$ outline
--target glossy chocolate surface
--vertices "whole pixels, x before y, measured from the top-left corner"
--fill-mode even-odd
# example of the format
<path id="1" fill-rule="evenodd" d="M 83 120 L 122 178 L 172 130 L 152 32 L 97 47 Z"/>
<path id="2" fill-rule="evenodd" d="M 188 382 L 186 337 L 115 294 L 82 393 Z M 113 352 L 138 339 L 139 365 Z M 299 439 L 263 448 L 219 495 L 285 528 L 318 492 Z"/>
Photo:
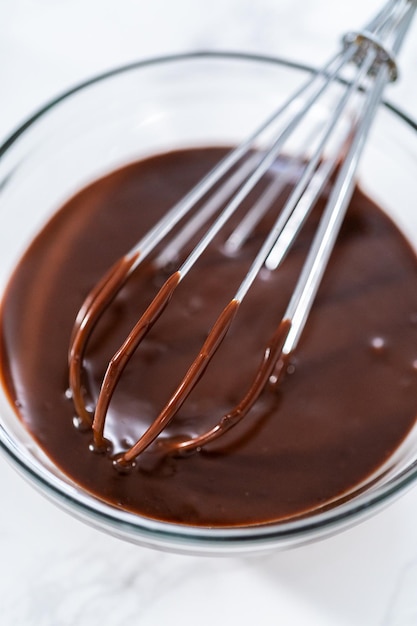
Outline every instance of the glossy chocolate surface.
<path id="1" fill-rule="evenodd" d="M 230 228 L 223 233 L 179 286 L 168 307 L 128 364 L 109 407 L 105 436 L 114 443 L 110 454 L 95 454 L 88 449 L 93 435 L 73 428 L 74 406 L 68 396 L 68 349 L 73 323 L 84 298 L 106 271 L 224 154 L 221 149 L 205 149 L 168 153 L 126 167 L 80 190 L 52 219 L 33 242 L 16 269 L 4 297 L 1 316 L 3 380 L 23 422 L 52 459 L 81 486 L 114 505 L 156 519 L 196 525 L 231 526 L 264 523 L 304 514 L 326 505 L 361 482 L 385 462 L 414 425 L 417 409 L 417 263 L 414 253 L 391 221 L 357 189 L 302 339 L 278 387 L 270 384 L 242 422 L 200 451 L 183 457 L 167 454 L 156 444 L 139 456 L 133 470 L 123 475 L 114 469 L 110 457 L 132 445 L 163 406 L 197 354 L 219 312 L 230 301 L 273 218 L 264 218 L 249 242 L 234 257 L 225 256 L 222 245 Z M 319 205 L 284 264 L 277 272 L 262 272 L 238 312 L 227 337 L 203 377 L 163 436 L 190 437 L 206 430 L 243 398 L 261 361 L 264 349 L 280 322 L 306 252 L 320 209 Z M 107 363 L 169 274 L 163 269 L 156 270 L 150 259 L 132 276 L 100 320 L 89 342 L 85 362 L 85 386 L 93 407 Z M 283 197 L 277 199 L 276 210 L 282 205 Z"/>

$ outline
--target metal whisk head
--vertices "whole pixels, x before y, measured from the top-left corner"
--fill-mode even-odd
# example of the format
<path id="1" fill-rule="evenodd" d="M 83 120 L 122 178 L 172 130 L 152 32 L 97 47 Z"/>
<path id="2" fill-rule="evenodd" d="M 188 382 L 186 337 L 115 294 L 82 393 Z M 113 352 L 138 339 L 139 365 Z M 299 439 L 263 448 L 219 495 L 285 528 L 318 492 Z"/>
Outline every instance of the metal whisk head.
<path id="1" fill-rule="evenodd" d="M 262 268 L 274 271 L 279 267 L 324 188 L 331 182 L 332 188 L 307 257 L 285 313 L 265 350 L 262 362 L 246 395 L 210 430 L 196 437 L 177 442 L 164 440 L 167 450 L 178 452 L 198 449 L 215 439 L 242 419 L 259 397 L 268 381 L 278 379 L 285 359 L 296 348 L 337 236 L 353 191 L 357 165 L 385 85 L 397 76 L 396 57 L 411 21 L 416 5 L 415 0 L 390 0 L 362 31 L 346 34 L 342 48 L 320 71 L 315 74 L 244 142 L 232 151 L 146 234 L 139 243 L 114 265 L 90 293 L 80 310 L 74 327 L 69 354 L 70 389 L 76 412 L 76 425 L 93 430 L 94 439 L 93 448 L 98 451 L 108 449 L 104 434 L 107 411 L 114 391 L 129 359 L 167 306 L 178 285 L 193 268 L 202 254 L 248 196 L 274 167 L 280 154 L 293 154 L 294 145 L 309 145 L 309 151 L 287 158 L 286 164 L 259 193 L 257 199 L 226 241 L 225 252 L 232 255 L 243 246 L 250 233 L 285 185 L 297 174 L 289 196 L 262 244 L 241 284 L 217 319 L 199 353 L 165 406 L 138 441 L 113 461 L 120 469 L 126 468 L 156 439 L 174 417 L 204 372 L 231 325 L 239 307 Z M 205 232 L 191 252 L 171 274 L 109 363 L 93 415 L 86 407 L 81 381 L 84 355 L 89 338 L 98 320 L 131 275 L 159 244 L 168 241 L 153 263 L 169 267 L 178 257 L 179 253 L 204 226 Z M 342 87 L 331 116 L 318 120 L 316 134 L 307 137 L 302 128 L 307 116 L 316 115 L 316 108 L 335 83 Z"/>

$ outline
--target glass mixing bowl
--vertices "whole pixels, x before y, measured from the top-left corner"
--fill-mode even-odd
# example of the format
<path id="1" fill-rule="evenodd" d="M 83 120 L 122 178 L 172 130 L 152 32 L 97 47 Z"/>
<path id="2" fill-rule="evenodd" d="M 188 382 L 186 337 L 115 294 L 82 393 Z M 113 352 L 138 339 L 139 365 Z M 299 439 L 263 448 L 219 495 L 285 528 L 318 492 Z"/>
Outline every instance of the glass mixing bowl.
<path id="1" fill-rule="evenodd" d="M 96 178 L 131 161 L 153 154 L 183 147 L 234 144 L 242 140 L 311 74 L 311 68 L 271 58 L 232 54 L 193 54 L 166 58 L 127 66 L 94 78 L 61 95 L 38 112 L 10 137 L 0 150 L 0 290 L 1 294 L 19 258 L 34 235 L 48 219 L 71 195 Z M 114 508 L 81 489 L 57 468 L 36 444 L 17 417 L 4 389 L 0 389 L 0 444 L 6 456 L 35 487 L 70 513 L 102 530 L 137 544 L 185 553 L 231 554 L 290 547 L 331 534 L 369 516 L 411 486 L 417 478 L 417 428 L 413 429 L 404 443 L 379 474 L 345 501 L 301 519 L 245 528 L 202 528 L 159 522 Z M 386 103 L 380 108 L 360 166 L 359 177 L 362 188 L 393 217 L 413 245 L 417 248 L 417 213 L 414 209 L 417 187 L 417 125 Z"/>

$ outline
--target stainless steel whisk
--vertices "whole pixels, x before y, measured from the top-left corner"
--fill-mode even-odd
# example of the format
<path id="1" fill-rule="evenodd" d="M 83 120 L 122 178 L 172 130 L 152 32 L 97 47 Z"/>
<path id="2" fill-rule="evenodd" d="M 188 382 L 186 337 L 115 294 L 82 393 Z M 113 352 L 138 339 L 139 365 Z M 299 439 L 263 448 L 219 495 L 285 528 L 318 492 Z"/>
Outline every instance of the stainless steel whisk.
<path id="1" fill-rule="evenodd" d="M 261 269 L 266 266 L 271 272 L 279 267 L 325 186 L 334 179 L 329 197 L 304 265 L 282 320 L 266 349 L 262 363 L 249 390 L 238 405 L 220 419 L 212 429 L 196 437 L 179 442 L 164 441 L 167 450 L 182 452 L 198 449 L 219 436 L 242 419 L 257 399 L 268 382 L 277 378 L 283 361 L 295 348 L 305 324 L 336 239 L 353 191 L 357 166 L 385 85 L 397 77 L 396 57 L 411 22 L 416 6 L 416 0 L 390 0 L 363 30 L 345 35 L 341 49 L 244 142 L 232 151 L 143 237 L 141 241 L 113 266 L 89 295 L 80 310 L 73 331 L 69 354 L 70 391 L 77 415 L 76 425 L 93 430 L 94 439 L 93 448 L 98 451 L 108 449 L 104 434 L 106 415 L 113 392 L 130 357 L 168 304 L 177 286 L 194 266 L 201 255 L 248 195 L 271 169 L 287 143 L 297 134 L 303 121 L 333 84 L 344 85 L 332 115 L 319 124 L 319 134 L 310 143 L 313 147 L 308 157 L 297 155 L 263 192 L 226 241 L 225 252 L 231 255 L 242 246 L 253 228 L 268 209 L 272 201 L 293 174 L 291 163 L 304 164 L 285 204 L 255 257 L 249 270 L 234 296 L 220 314 L 195 360 L 162 411 L 135 444 L 114 459 L 115 465 L 121 469 L 128 467 L 160 434 L 173 418 L 202 375 L 227 332 L 241 303 Z M 173 262 L 178 253 L 203 226 L 209 223 L 204 234 L 187 258 L 170 276 L 109 363 L 93 415 L 86 407 L 81 382 L 83 360 L 88 340 L 100 316 L 135 270 L 166 237 L 189 215 L 186 225 L 171 239 L 154 263 L 164 266 Z M 275 129 L 276 133 L 266 149 L 260 150 L 255 146 Z M 348 66 L 355 69 L 355 76 L 346 78 L 344 72 Z M 205 201 L 197 212 L 192 210 L 199 201 Z M 352 98 L 358 101 L 352 111 Z"/>

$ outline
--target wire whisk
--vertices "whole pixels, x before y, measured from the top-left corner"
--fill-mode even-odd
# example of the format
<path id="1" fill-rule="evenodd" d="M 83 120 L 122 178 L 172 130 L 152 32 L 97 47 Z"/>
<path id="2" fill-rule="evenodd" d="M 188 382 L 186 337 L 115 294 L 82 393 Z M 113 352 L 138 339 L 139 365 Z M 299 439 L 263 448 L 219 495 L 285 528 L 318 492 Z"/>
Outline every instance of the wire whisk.
<path id="1" fill-rule="evenodd" d="M 109 447 L 104 435 L 107 412 L 115 389 L 127 363 L 151 328 L 163 313 L 180 283 L 195 266 L 203 253 L 249 195 L 273 168 L 279 155 L 292 153 L 285 166 L 262 191 L 226 241 L 224 253 L 232 255 L 241 248 L 283 187 L 296 175 L 290 194 L 262 244 L 240 286 L 219 315 L 195 359 L 166 404 L 148 428 L 134 444 L 112 460 L 120 470 L 128 469 L 143 451 L 154 442 L 174 417 L 202 376 L 229 329 L 242 302 L 262 268 L 277 271 L 326 186 L 331 185 L 331 190 L 307 256 L 284 315 L 266 348 L 259 368 L 249 389 L 237 405 L 226 414 L 207 432 L 181 441 L 162 440 L 167 452 L 183 453 L 197 450 L 219 437 L 242 419 L 257 400 L 268 382 L 279 380 L 286 358 L 295 350 L 304 327 L 347 209 L 355 184 L 355 172 L 385 86 L 397 78 L 397 55 L 410 25 L 416 6 L 415 0 L 390 0 L 361 31 L 345 34 L 339 52 L 315 73 L 246 140 L 234 149 L 179 202 L 127 253 L 115 264 L 92 290 L 79 311 L 72 334 L 69 355 L 69 386 L 76 413 L 76 425 L 93 431 L 92 449 L 105 452 Z M 172 266 L 178 258 L 179 253 L 204 226 L 206 230 L 193 249 L 171 274 L 108 364 L 94 412 L 87 409 L 81 378 L 86 347 L 97 322 L 131 275 L 162 242 L 163 249 L 153 262 L 162 267 Z M 331 113 L 315 125 L 315 134 L 307 140 L 302 126 L 328 92 L 336 84 L 338 96 Z M 293 144 L 309 145 L 309 151 L 293 154 Z"/>

